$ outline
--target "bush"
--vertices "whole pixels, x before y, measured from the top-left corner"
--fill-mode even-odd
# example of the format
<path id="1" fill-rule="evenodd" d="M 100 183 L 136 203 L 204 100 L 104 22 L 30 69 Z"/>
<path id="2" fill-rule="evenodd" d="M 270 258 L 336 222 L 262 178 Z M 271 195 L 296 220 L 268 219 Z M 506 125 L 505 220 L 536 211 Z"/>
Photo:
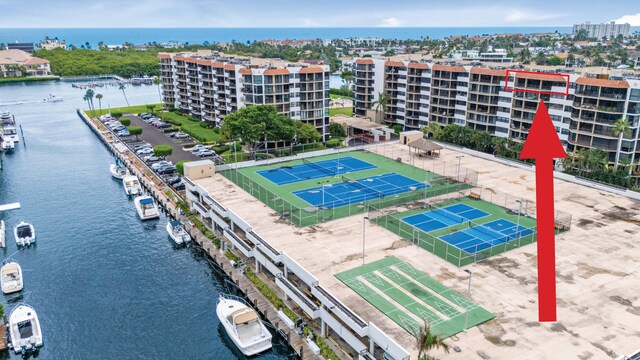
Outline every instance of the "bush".
<path id="1" fill-rule="evenodd" d="M 241 261 L 241 258 L 233 253 L 229 250 L 228 249 L 225 253 L 225 256 L 229 259 L 236 262 L 237 263 Z"/>
<path id="2" fill-rule="evenodd" d="M 276 156 L 278 157 L 289 156 L 291 155 L 291 151 L 289 149 L 285 149 L 283 150 L 277 150 L 275 153 Z"/>
<path id="3" fill-rule="evenodd" d="M 111 116 L 117 119 L 118 119 L 123 116 L 123 113 L 118 111 L 113 111 L 112 113 L 111 111 Z"/>
<path id="4" fill-rule="evenodd" d="M 344 139 L 342 138 L 337 137 L 331 139 L 324 143 L 327 148 L 337 148 L 342 146 L 343 144 Z"/>
<path id="5" fill-rule="evenodd" d="M 176 170 L 180 175 L 184 176 L 184 163 L 188 161 L 184 160 L 181 160 L 183 161 L 180 161 L 175 164 Z"/>
<path id="6" fill-rule="evenodd" d="M 353 92 L 345 88 L 330 88 L 329 91 L 330 94 L 342 96 L 351 97 L 353 96 Z"/>
<path id="7" fill-rule="evenodd" d="M 154 154 L 159 157 L 166 157 L 171 155 L 172 153 L 173 148 L 171 145 L 167 144 L 161 144 L 153 147 Z"/>
<path id="8" fill-rule="evenodd" d="M 251 268 L 246 267 L 245 270 L 246 271 L 245 275 L 248 280 L 252 282 L 257 289 L 278 309 L 282 311 L 288 317 L 294 322 L 298 321 L 298 316 L 288 307 L 286 305 L 281 298 L 250 269 Z"/>
<path id="9" fill-rule="evenodd" d="M 165 133 L 169 133 L 178 132 L 179 130 L 179 128 L 177 127 L 169 127 L 171 128 L 163 129 L 164 134 Z"/>
<path id="10" fill-rule="evenodd" d="M 344 128 L 341 124 L 335 123 L 330 123 L 329 130 L 330 135 L 332 138 L 335 137 L 339 137 L 344 138 L 346 135 L 344 129 Z"/>
<path id="11" fill-rule="evenodd" d="M 127 126 L 127 127 L 131 125 L 131 119 L 124 117 L 122 118 L 119 119 L 119 120 L 122 125 Z"/>
<path id="12" fill-rule="evenodd" d="M 202 128 L 210 128 L 210 125 L 206 122 L 200 122 L 199 126 Z"/>
<path id="13" fill-rule="evenodd" d="M 163 121 L 164 121 L 173 125 L 177 126 L 181 126 L 182 124 L 182 122 L 178 120 L 173 119 L 168 117 L 162 117 Z"/>
<path id="14" fill-rule="evenodd" d="M 219 146 L 210 148 L 218 154 L 221 154 L 227 151 L 231 148 L 229 145 L 223 145 Z"/>

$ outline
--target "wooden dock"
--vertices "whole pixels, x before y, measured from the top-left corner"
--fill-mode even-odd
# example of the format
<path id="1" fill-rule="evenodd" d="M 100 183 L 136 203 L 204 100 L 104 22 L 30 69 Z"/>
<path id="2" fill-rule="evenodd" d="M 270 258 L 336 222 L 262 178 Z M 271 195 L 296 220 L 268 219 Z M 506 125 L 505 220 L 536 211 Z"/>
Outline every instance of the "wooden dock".
<path id="1" fill-rule="evenodd" d="M 288 327 L 278 317 L 277 310 L 253 285 L 241 272 L 238 268 L 233 267 L 228 260 L 216 247 L 209 238 L 205 237 L 195 226 L 191 226 L 188 219 L 180 215 L 174 200 L 168 197 L 166 191 L 170 191 L 174 197 L 178 196 L 173 190 L 166 186 L 163 180 L 157 176 L 121 142 L 108 130 L 101 124 L 89 118 L 79 110 L 77 112 L 80 117 L 102 141 L 109 150 L 126 165 L 133 175 L 138 177 L 142 186 L 149 195 L 153 196 L 161 209 L 167 213 L 170 217 L 178 219 L 184 224 L 186 229 L 195 241 L 207 254 L 212 261 L 217 264 L 245 295 L 251 304 L 287 341 L 290 346 L 301 359 L 323 359 L 323 357 L 314 355 L 304 338 Z"/>

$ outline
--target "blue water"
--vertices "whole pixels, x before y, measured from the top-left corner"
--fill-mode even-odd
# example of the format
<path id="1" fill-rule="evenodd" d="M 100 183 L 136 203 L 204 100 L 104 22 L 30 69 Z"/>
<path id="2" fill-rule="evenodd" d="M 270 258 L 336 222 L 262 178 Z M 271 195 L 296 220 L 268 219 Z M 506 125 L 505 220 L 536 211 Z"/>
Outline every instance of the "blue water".
<path id="1" fill-rule="evenodd" d="M 63 29 L 59 28 L 50 29 L 40 28 L 0 29 L 0 43 L 15 42 L 39 42 L 47 36 L 52 38 L 56 37 L 78 47 L 88 42 L 95 48 L 100 40 L 108 44 L 121 44 L 125 42 L 140 44 L 155 42 L 161 43 L 174 40 L 194 44 L 201 44 L 206 41 L 210 43 L 235 41 L 242 42 L 269 39 L 328 39 L 358 37 L 370 37 L 396 39 L 419 39 L 428 37 L 432 39 L 441 39 L 448 36 L 459 35 L 467 35 L 472 36 L 479 35 L 505 33 L 530 33 L 551 32 L 570 33 L 573 29 L 564 25 L 554 27 L 458 27 L 396 28 L 381 27 L 361 28 L 111 28 L 107 29 L 93 28 L 88 29 L 78 28 Z"/>
<path id="2" fill-rule="evenodd" d="M 176 247 L 168 237 L 164 228 L 167 218 L 143 223 L 137 217 L 132 201 L 125 196 L 121 183 L 112 179 L 107 169 L 113 157 L 75 113 L 75 108 L 83 105 L 81 90 L 72 89 L 69 83 L 48 82 L 44 83 L 0 85 L 0 109 L 13 111 L 25 137 L 14 153 L 3 155 L 4 170 L 0 172 L 0 203 L 20 201 L 21 209 L 0 214 L 10 229 L 21 219 L 33 222 L 37 233 L 37 245 L 18 251 L 12 233 L 8 234 L 7 248 L 0 250 L 0 259 L 10 256 L 21 264 L 24 273 L 25 289 L 17 296 L 0 296 L 0 301 L 8 314 L 18 301 L 25 301 L 37 310 L 44 332 L 44 347 L 40 350 L 38 359 L 234 359 L 241 357 L 222 330 L 215 314 L 215 303 L 219 293 L 227 290 L 228 285 L 197 247 Z M 130 103 L 158 102 L 157 89 L 153 86 L 127 88 Z M 126 102 L 116 87 L 96 90 L 104 95 L 103 105 L 120 106 Z M 290 352 L 285 346 L 278 346 L 271 352 L 257 359 L 285 359 Z M 50 93 L 65 97 L 62 103 L 43 103 L 38 101 Z M 4 353 L 1 357 L 19 358 Z"/>

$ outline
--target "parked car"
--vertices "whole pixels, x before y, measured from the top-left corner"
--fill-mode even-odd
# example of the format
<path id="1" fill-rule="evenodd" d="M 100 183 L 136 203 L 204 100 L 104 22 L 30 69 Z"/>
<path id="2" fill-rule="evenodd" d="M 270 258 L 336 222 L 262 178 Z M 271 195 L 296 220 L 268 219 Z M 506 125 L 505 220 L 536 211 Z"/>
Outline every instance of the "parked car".
<path id="1" fill-rule="evenodd" d="M 182 180 L 181 176 L 178 175 L 176 176 L 167 177 L 165 180 L 166 183 L 170 184 L 174 184 L 180 182 Z"/>
<path id="2" fill-rule="evenodd" d="M 200 144 L 196 144 L 191 150 L 192 153 L 196 153 L 202 150 L 207 150 L 208 148 L 207 146 Z"/>
<path id="3" fill-rule="evenodd" d="M 125 128 L 126 129 L 123 129 L 117 132 L 116 135 L 118 135 L 120 137 L 126 136 L 130 136 L 130 134 L 129 130 Z"/>
<path id="4" fill-rule="evenodd" d="M 161 160 L 163 159 L 154 155 L 148 155 L 143 158 L 143 162 L 144 161 L 147 163 L 156 162 Z"/>
<path id="5" fill-rule="evenodd" d="M 151 117 L 153 117 L 153 115 L 146 113 L 141 113 L 143 114 L 139 114 L 139 117 L 143 119 Z"/>
<path id="6" fill-rule="evenodd" d="M 208 149 L 206 150 L 202 150 L 197 152 L 196 155 L 200 157 L 203 157 L 216 155 L 217 154 L 213 151 Z"/>
<path id="7" fill-rule="evenodd" d="M 162 160 L 155 163 L 150 166 L 153 170 L 157 170 L 159 168 L 163 166 L 167 166 L 171 165 L 172 167 L 173 163 L 172 162 L 164 160 Z"/>
<path id="8" fill-rule="evenodd" d="M 173 173 L 176 171 L 176 167 L 172 165 L 166 165 L 168 166 L 161 167 L 155 171 L 159 174 L 168 174 Z"/>
<path id="9" fill-rule="evenodd" d="M 178 183 L 172 184 L 172 187 L 176 190 L 184 190 L 186 186 L 185 185 L 185 184 L 181 179 Z"/>
<path id="10" fill-rule="evenodd" d="M 170 128 L 171 126 L 170 124 L 166 123 L 162 123 L 156 126 L 158 127 L 156 128 L 161 129 Z"/>
<path id="11" fill-rule="evenodd" d="M 176 132 L 178 133 L 175 133 L 174 137 L 177 139 L 184 139 L 189 138 L 189 135 L 185 133 L 181 132 Z"/>
<path id="12" fill-rule="evenodd" d="M 149 148 L 153 147 L 151 145 L 147 143 L 142 143 L 144 144 L 137 145 L 134 147 L 134 151 L 136 151 L 140 150 L 144 148 Z"/>
<path id="13" fill-rule="evenodd" d="M 139 155 L 149 155 L 154 153 L 153 149 L 149 147 L 150 148 L 144 148 L 135 152 Z"/>

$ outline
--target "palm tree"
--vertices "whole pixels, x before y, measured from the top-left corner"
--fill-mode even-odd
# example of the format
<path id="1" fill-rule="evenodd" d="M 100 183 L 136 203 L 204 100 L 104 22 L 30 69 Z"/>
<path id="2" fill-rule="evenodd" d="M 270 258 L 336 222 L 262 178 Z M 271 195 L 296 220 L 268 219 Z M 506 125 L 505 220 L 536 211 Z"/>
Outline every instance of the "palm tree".
<path id="1" fill-rule="evenodd" d="M 99 103 L 100 114 L 102 114 L 101 104 L 101 100 L 103 97 L 103 95 L 101 94 L 97 94 L 96 93 L 95 98 L 98 99 Z"/>
<path id="2" fill-rule="evenodd" d="M 88 89 L 85 94 L 89 100 L 90 104 L 90 108 L 91 110 L 95 110 L 94 106 L 93 105 L 93 100 L 95 92 L 91 89 Z"/>
<path id="3" fill-rule="evenodd" d="M 341 77 L 347 87 L 347 89 L 351 90 L 351 83 L 353 82 L 354 78 L 354 76 L 353 71 L 347 70 L 348 71 L 344 71 L 341 73 Z"/>
<path id="4" fill-rule="evenodd" d="M 87 102 L 89 109 L 90 110 L 91 110 L 91 106 L 89 100 L 89 98 L 86 93 L 83 97 L 83 100 Z"/>
<path id="5" fill-rule="evenodd" d="M 126 95 L 125 91 L 126 87 L 124 83 L 120 83 L 118 87 L 118 89 L 122 91 L 126 102 L 127 104 L 128 107 L 129 105 L 129 103 L 127 98 Z"/>
<path id="6" fill-rule="evenodd" d="M 428 123 L 428 125 L 421 128 L 421 131 L 426 134 L 430 134 L 430 137 L 433 138 L 437 139 L 440 135 L 442 133 L 442 129 L 440 125 L 436 122 L 432 121 Z"/>
<path id="7" fill-rule="evenodd" d="M 631 131 L 629 123 L 624 117 L 614 123 L 613 132 L 614 135 L 618 136 L 617 152 L 616 153 L 614 169 L 617 170 L 619 162 L 619 158 L 621 149 L 622 140 L 623 136 L 627 137 L 631 135 Z"/>
<path id="8" fill-rule="evenodd" d="M 158 77 L 157 77 L 153 79 L 153 84 L 157 86 L 159 98 L 161 103 L 163 102 L 161 92 L 161 88 L 162 80 Z"/>
<path id="9" fill-rule="evenodd" d="M 449 352 L 449 345 L 445 343 L 443 339 L 438 335 L 431 333 L 430 325 L 426 319 L 424 319 L 424 325 L 420 327 L 418 334 L 416 336 L 417 345 L 418 349 L 418 360 L 429 359 L 435 359 L 425 353 L 430 350 L 441 348 L 447 353 Z"/>
<path id="10" fill-rule="evenodd" d="M 389 99 L 389 97 L 384 93 L 379 91 L 377 100 L 373 101 L 371 107 L 376 111 L 376 115 L 377 114 L 381 112 L 383 113 L 387 110 L 387 106 Z"/>

